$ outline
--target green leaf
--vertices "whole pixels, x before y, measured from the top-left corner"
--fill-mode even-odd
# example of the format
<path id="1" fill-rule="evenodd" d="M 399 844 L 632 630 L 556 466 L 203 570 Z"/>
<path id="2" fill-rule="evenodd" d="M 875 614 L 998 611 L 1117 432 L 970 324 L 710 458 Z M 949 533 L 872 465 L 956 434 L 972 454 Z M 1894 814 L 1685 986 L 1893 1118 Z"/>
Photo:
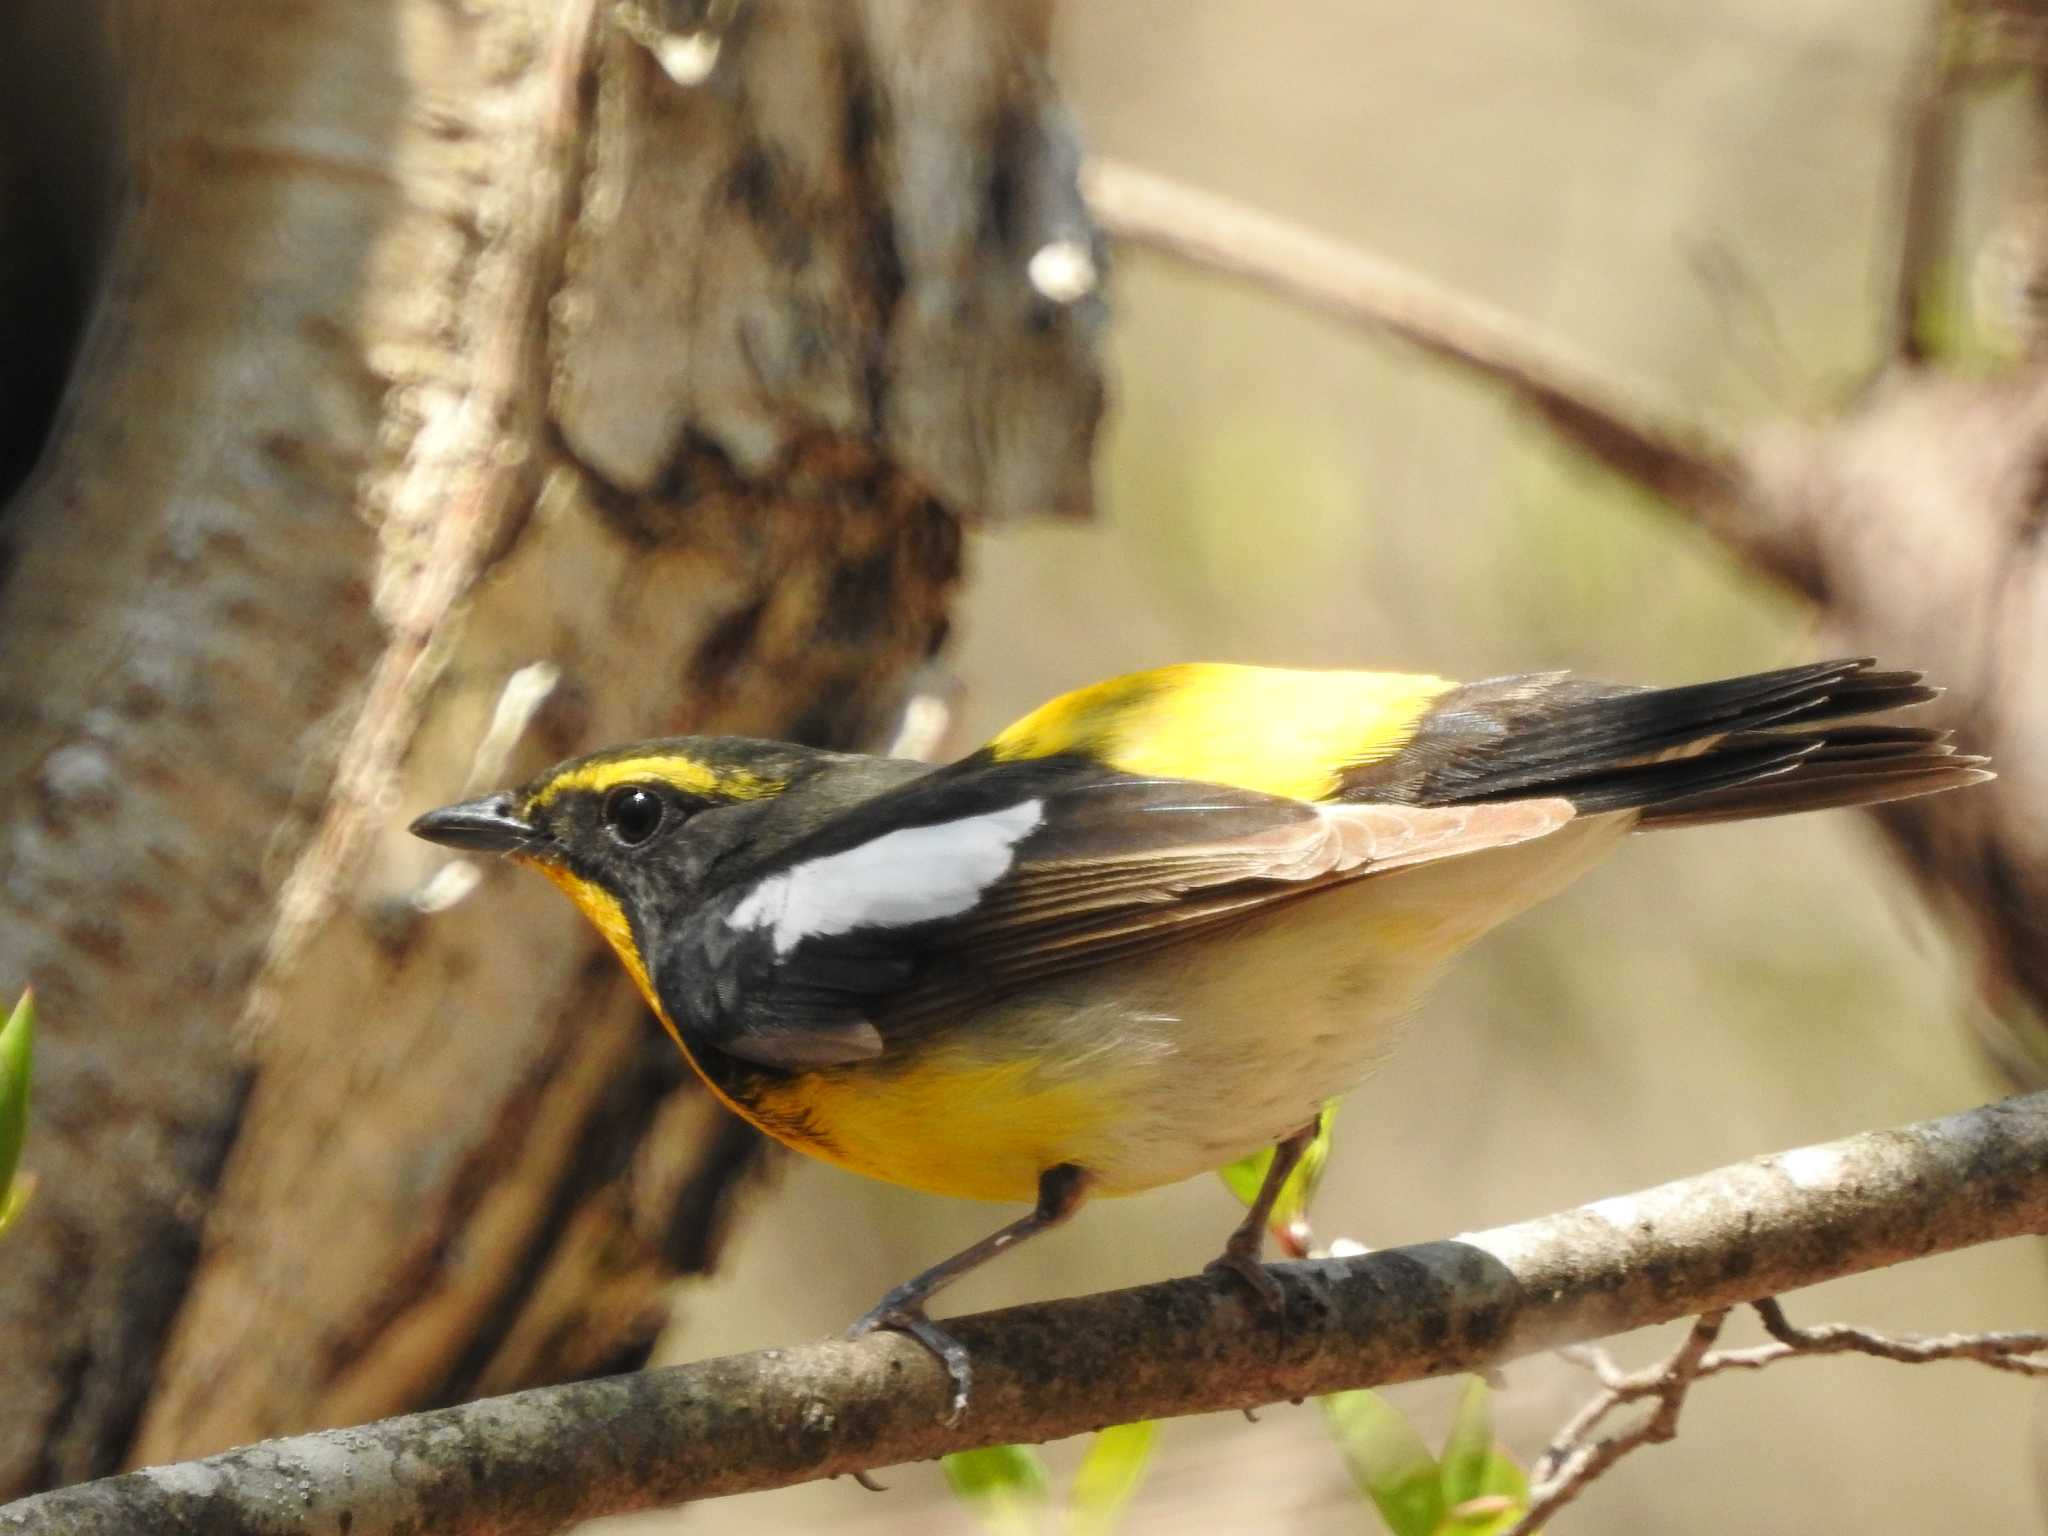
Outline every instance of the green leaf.
<path id="1" fill-rule="evenodd" d="M 1371 1500 L 1394 1536 L 1437 1536 L 1447 1514 L 1438 1465 L 1409 1421 L 1385 1399 L 1370 1391 L 1352 1391 L 1319 1399 L 1355 1484 Z"/>
<path id="2" fill-rule="evenodd" d="M 1306 1213 L 1328 1161 L 1331 1132 L 1338 1103 L 1330 1101 L 1320 1113 L 1317 1132 L 1294 1171 L 1286 1181 L 1272 1211 L 1269 1225 L 1275 1232 L 1284 1232 L 1298 1225 L 1306 1231 Z M 1224 1167 L 1218 1173 L 1232 1193 L 1247 1207 L 1255 1202 L 1274 1155 L 1270 1147 Z"/>
<path id="3" fill-rule="evenodd" d="M 1521 1507 L 1526 1507 L 1529 1495 L 1529 1486 L 1526 1473 L 1515 1461 L 1497 1447 L 1488 1457 L 1481 1484 L 1481 1494 L 1505 1496 Z"/>
<path id="4" fill-rule="evenodd" d="M 1031 1448 L 1017 1445 L 1001 1445 L 942 1456 L 941 1465 L 953 1494 L 972 1509 L 989 1529 L 1003 1536 L 1024 1536 L 1037 1530 L 1039 1513 L 1050 1503 L 1051 1480 L 1043 1460 Z"/>
<path id="5" fill-rule="evenodd" d="M 1495 1495 L 1485 1495 L 1449 1510 L 1445 1523 L 1440 1529 L 1440 1536 L 1506 1536 L 1526 1511 L 1526 1502 Z"/>
<path id="6" fill-rule="evenodd" d="M 12 1184 L 7 1193 L 0 1197 L 0 1236 L 4 1236 L 25 1209 L 36 1180 L 32 1173 L 22 1173 Z"/>
<path id="7" fill-rule="evenodd" d="M 26 1202 L 29 1180 L 14 1180 L 27 1125 L 35 1011 L 32 989 L 25 991 L 5 1024 L 0 1026 L 0 1233 L 10 1226 Z"/>
<path id="8" fill-rule="evenodd" d="M 1445 1532 L 1465 1536 L 1496 1536 L 1510 1529 L 1527 1507 L 1527 1480 L 1521 1469 L 1494 1444 L 1490 1392 L 1483 1380 L 1473 1376 L 1462 1393 L 1443 1450 L 1440 1479 L 1447 1508 Z"/>
<path id="9" fill-rule="evenodd" d="M 1474 1497 L 1452 1505 L 1443 1531 L 1460 1536 L 1504 1536 L 1528 1508 L 1527 1480 L 1521 1469 L 1503 1452 L 1495 1450 L 1489 1454 L 1482 1476 L 1481 1492 Z"/>
<path id="10" fill-rule="evenodd" d="M 1476 1376 L 1469 1378 L 1458 1402 L 1442 1453 L 1441 1483 L 1447 1506 L 1455 1507 L 1484 1493 L 1484 1474 L 1494 1446 L 1490 1393 L 1484 1381 Z"/>
<path id="11" fill-rule="evenodd" d="M 1070 1500 L 1071 1512 L 1068 1528 L 1072 1536 L 1108 1536 L 1143 1480 L 1149 1465 L 1158 1427 L 1152 1420 L 1110 1427 L 1097 1434 L 1077 1472 Z"/>

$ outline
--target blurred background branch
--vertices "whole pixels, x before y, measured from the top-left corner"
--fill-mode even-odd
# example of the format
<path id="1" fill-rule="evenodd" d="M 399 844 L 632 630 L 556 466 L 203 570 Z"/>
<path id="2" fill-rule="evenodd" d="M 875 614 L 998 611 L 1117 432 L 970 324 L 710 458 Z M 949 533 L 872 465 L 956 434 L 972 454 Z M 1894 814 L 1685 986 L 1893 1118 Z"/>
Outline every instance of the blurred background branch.
<path id="1" fill-rule="evenodd" d="M 1222 197 L 1128 165 L 1099 159 L 1088 165 L 1083 183 L 1098 221 L 1115 240 L 1249 281 L 1343 323 L 1391 336 L 1435 358 L 1493 381 L 1587 456 L 1696 514 L 1739 549 L 1744 543 L 1733 450 L 1706 428 L 1652 402 L 1647 386 L 1615 379 L 1527 323 L 1414 272 Z"/>

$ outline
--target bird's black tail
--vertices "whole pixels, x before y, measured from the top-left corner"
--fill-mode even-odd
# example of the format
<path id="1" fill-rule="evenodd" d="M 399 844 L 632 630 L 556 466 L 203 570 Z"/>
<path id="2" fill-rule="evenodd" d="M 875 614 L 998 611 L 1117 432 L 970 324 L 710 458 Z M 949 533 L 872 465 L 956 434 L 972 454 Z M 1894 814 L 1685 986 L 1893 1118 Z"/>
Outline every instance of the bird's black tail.
<path id="1" fill-rule="evenodd" d="M 1554 674 L 1527 675 L 1465 685 L 1439 699 L 1403 755 L 1399 775 L 1366 767 L 1345 787 L 1344 798 L 1392 799 L 1427 805 L 1473 804 L 1541 796 L 1564 796 L 1583 814 L 1637 810 L 1646 830 L 1889 801 L 1991 778 L 1982 758 L 1957 754 L 1943 731 L 1863 722 L 1862 717 L 1928 701 L 1937 695 L 1915 671 L 1879 671 L 1869 658 L 1822 663 L 1671 689 L 1629 688 Z"/>
<path id="2" fill-rule="evenodd" d="M 1958 787 L 1995 777 L 1984 766 L 1985 758 L 1957 753 L 1948 742 L 1948 732 L 1867 724 L 1804 734 L 1816 745 L 1785 770 L 1749 782 L 1693 794 L 1644 807 L 1639 824 L 1645 830 L 1697 825 L 1838 807 L 1872 805 Z"/>

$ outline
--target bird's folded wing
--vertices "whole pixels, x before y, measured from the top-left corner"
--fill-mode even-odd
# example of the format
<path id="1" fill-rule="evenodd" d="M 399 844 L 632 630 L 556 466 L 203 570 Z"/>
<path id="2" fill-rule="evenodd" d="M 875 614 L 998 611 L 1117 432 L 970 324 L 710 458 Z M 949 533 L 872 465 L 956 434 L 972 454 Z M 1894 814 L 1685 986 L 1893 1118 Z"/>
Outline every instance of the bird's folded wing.
<path id="1" fill-rule="evenodd" d="M 1021 765 L 1018 774 L 984 773 L 955 787 L 913 786 L 904 805 L 860 807 L 768 875 L 699 913 L 684 949 L 719 952 L 728 985 L 692 1022 L 723 1050 L 765 1064 L 797 1068 L 882 1054 L 889 1037 L 1021 984 L 1185 940 L 1327 885 L 1518 843 L 1553 832 L 1574 816 L 1568 801 L 1544 798 L 1450 807 L 1316 804 L 1179 780 L 1139 778 L 1090 767 L 1062 779 Z M 925 819 L 906 827 L 892 817 L 912 803 Z"/>

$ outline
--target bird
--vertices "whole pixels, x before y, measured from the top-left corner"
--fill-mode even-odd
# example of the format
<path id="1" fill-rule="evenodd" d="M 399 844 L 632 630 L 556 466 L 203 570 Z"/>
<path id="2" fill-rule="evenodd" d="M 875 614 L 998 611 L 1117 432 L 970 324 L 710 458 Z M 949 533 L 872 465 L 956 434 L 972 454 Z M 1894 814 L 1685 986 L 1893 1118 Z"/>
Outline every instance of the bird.
<path id="1" fill-rule="evenodd" d="M 1445 963 L 1488 931 L 1565 887 L 1634 833 L 1897 800 L 1987 780 L 1986 759 L 1957 752 L 1946 732 L 1868 719 L 1937 696 L 1918 671 L 1884 670 L 1866 656 L 1667 688 L 1620 685 L 1552 671 L 1460 682 L 1422 674 L 1189 663 L 1136 672 L 1062 694 L 944 766 L 735 736 L 676 736 L 611 747 L 554 765 L 522 786 L 426 811 L 410 831 L 458 851 L 507 855 L 559 886 L 602 935 L 687 1061 L 721 1103 L 781 1143 L 857 1173 L 945 1196 L 1030 1203 L 1028 1213 L 889 1291 L 850 1331 L 906 1331 L 945 1366 L 955 1421 L 970 1401 L 972 1362 L 926 1304 L 959 1276 L 1072 1216 L 1087 1200 L 1162 1187 L 1272 1147 L 1265 1183 L 1214 1263 L 1273 1302 L 1279 1287 L 1261 1263 L 1267 1216 L 1328 1103 L 1357 1085 Z"/>

